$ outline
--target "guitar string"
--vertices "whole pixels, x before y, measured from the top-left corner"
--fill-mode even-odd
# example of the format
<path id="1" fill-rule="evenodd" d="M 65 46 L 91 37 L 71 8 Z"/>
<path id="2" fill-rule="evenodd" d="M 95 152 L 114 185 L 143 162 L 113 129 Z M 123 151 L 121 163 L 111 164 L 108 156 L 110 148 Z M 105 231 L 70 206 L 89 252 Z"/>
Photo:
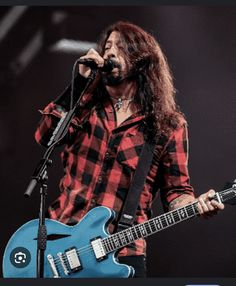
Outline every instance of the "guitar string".
<path id="1" fill-rule="evenodd" d="M 130 228 L 129 229 L 130 233 L 135 232 L 134 229 L 138 229 L 140 234 L 139 240 L 140 239 L 160 230 L 170 227 L 173 223 L 172 224 L 168 224 L 165 217 L 167 214 L 162 214 L 164 215 L 159 216 L 158 220 L 162 222 L 161 226 L 162 225 L 161 229 L 157 227 L 155 219 L 156 219 L 158 218 L 154 218 L 141 224 L 134 226 Z M 124 236 L 125 239 L 129 237 L 124 235 L 127 234 L 127 230 L 124 230 L 120 232 L 106 237 L 101 240 L 104 244 L 104 245 L 108 250 L 107 253 L 115 251 L 124 246 L 129 244 L 138 239 L 138 237 L 136 240 L 133 234 L 132 236 L 134 239 L 131 238 L 131 241 L 125 241 L 125 245 L 123 244 L 119 246 L 114 247 L 113 245 L 114 237 L 116 237 L 116 238 L 121 241 L 121 238 L 119 239 L 119 235 L 123 232 Z M 193 203 L 185 206 L 178 210 L 178 209 L 172 211 L 168 213 L 169 214 L 172 213 L 174 217 L 179 219 L 179 221 L 175 223 L 177 223 L 182 221 L 182 220 L 190 218 L 190 216 L 185 214 L 185 218 L 181 220 L 179 216 L 178 211 L 180 211 L 184 209 L 188 209 L 192 208 L 194 204 Z M 86 254 L 86 253 L 91 251 L 93 248 L 90 244 L 80 248 L 75 251 L 78 255 L 82 254 Z M 148 231 L 143 232 L 139 228 L 143 226 L 147 229 L 147 227 L 148 223 L 150 231 L 151 229 L 151 233 L 146 232 Z M 54 258 L 54 262 L 59 262 L 60 264 L 60 258 Z M 66 254 L 62 254 L 62 255 L 64 259 L 66 258 Z M 165 221 L 166 226 L 163 226 L 163 221 Z M 153 231 L 152 227 L 156 230 Z M 109 248 L 110 248 L 112 249 L 110 251 Z M 152 226 L 150 226 L 151 222 Z"/>
<path id="2" fill-rule="evenodd" d="M 192 216 L 187 213 L 187 216 L 181 219 L 179 216 L 179 211 L 187 210 L 193 208 L 190 210 L 196 212 L 194 205 L 198 203 L 196 202 L 180 208 L 159 216 L 158 218 L 154 218 L 143 223 L 129 228 L 129 233 L 132 233 L 131 241 L 126 241 L 123 245 L 122 239 L 118 236 L 122 233 L 124 234 L 123 238 L 125 239 L 129 237 L 124 235 L 127 234 L 128 230 L 124 230 L 120 232 L 106 237 L 102 239 L 104 247 L 108 250 L 107 253 L 115 251 L 122 247 L 131 243 L 138 239 L 142 238 L 166 228 L 170 227 L 173 223 L 168 224 L 166 220 L 167 215 L 171 216 L 172 213 L 174 220 L 179 219 L 179 221 L 174 221 L 175 224 L 196 215 L 199 213 L 195 213 Z M 93 248 L 90 244 L 80 248 L 76 250 L 77 255 L 84 254 L 90 252 Z M 227 189 L 219 192 L 223 199 L 223 196 L 228 197 L 227 199 L 232 198 L 231 195 L 232 195 L 229 191 L 235 189 L 231 187 Z M 121 245 L 113 246 L 114 238 L 119 241 L 121 241 Z M 54 263 L 61 263 L 60 258 L 54 258 Z M 156 219 L 162 224 L 160 230 L 157 226 Z M 137 237 L 138 230 L 141 237 L 135 238 L 133 231 Z M 147 224 L 152 233 L 147 233 Z M 62 255 L 65 261 L 66 256 L 65 254 Z M 165 222 L 166 226 L 163 226 L 163 221 Z M 140 230 L 143 225 L 145 229 Z M 141 231 L 145 230 L 145 232 Z M 167 221 L 171 222 L 170 220 Z M 154 227 L 154 231 L 153 228 L 151 228 Z"/>
<path id="3" fill-rule="evenodd" d="M 199 214 L 194 206 L 198 203 L 196 202 L 190 204 L 162 215 L 157 218 L 151 219 L 139 225 L 134 226 L 129 228 L 129 233 L 132 233 L 131 241 L 124 243 L 127 245 L 138 239 L 149 235 L 167 228 L 182 221 L 192 218 Z M 112 245 L 113 250 L 106 253 L 113 252 L 124 246 L 123 244 L 118 247 L 114 248 L 112 244 L 112 239 L 114 242 L 114 237 L 120 241 L 122 240 L 119 236 L 120 232 L 113 235 L 111 235 L 102 239 L 106 248 L 105 240 Z M 235 188 L 229 188 L 229 189 L 219 192 L 223 199 L 230 199 L 235 196 L 228 192 Z M 86 246 L 76 250 L 76 254 L 84 254 L 92 249 L 92 246 Z M 147 224 L 152 233 L 148 233 L 148 231 L 142 232 L 139 227 L 144 225 L 147 231 Z M 133 229 L 136 236 L 138 232 L 135 230 L 139 230 L 140 236 L 136 240 L 133 234 Z M 185 210 L 186 212 L 182 218 L 180 216 L 179 211 L 183 211 Z M 172 213 L 174 220 L 173 224 L 171 219 L 165 218 L 169 215 L 170 217 Z M 158 223 L 161 223 L 161 227 L 159 230 L 157 226 L 156 220 L 158 220 Z M 55 263 L 57 266 L 60 265 L 60 260 L 56 259 Z M 94 255 L 87 261 L 88 262 L 94 260 Z M 127 234 L 127 229 L 121 232 L 123 232 Z M 141 248 L 141 246 L 137 246 L 137 250 Z M 192 214 L 189 214 L 188 211 L 192 211 Z M 163 226 L 163 222 L 165 222 L 166 226 Z M 217 199 L 216 195 L 213 199 Z M 176 219 L 177 218 L 180 220 L 176 221 Z M 90 252 L 91 254 L 94 252 Z M 154 231 L 153 228 L 151 228 L 154 227 Z"/>
<path id="4" fill-rule="evenodd" d="M 160 219 L 163 223 L 163 219 L 167 225 L 163 227 L 163 224 L 162 226 L 160 230 L 159 230 L 156 226 L 156 222 L 154 222 L 155 219 L 157 220 L 157 218 L 156 218 L 150 219 L 150 220 L 135 226 L 129 228 L 130 232 L 135 229 L 139 229 L 139 230 L 141 237 L 139 238 L 145 237 L 155 232 L 159 231 L 168 227 L 170 226 L 165 220 L 166 220 L 165 216 L 173 214 L 173 216 L 180 218 L 179 217 L 178 211 L 183 211 L 184 209 L 193 208 L 196 203 L 197 205 L 197 202 L 195 202 L 178 209 L 176 209 L 165 214 L 159 216 L 158 219 L 159 221 Z M 109 249 L 108 253 L 111 252 L 124 246 L 124 245 L 119 246 L 118 248 L 116 247 L 114 248 L 112 244 L 114 240 L 113 239 L 116 235 L 116 237 L 119 241 L 119 234 L 123 233 L 124 235 L 127 231 L 128 230 L 124 230 L 120 232 L 106 237 L 101 240 L 104 242 L 106 248 L 107 248 L 106 241 L 108 245 L 111 244 L 111 251 Z M 154 232 L 150 226 L 151 232 L 150 234 L 146 233 L 143 234 L 145 235 L 141 235 L 141 232 L 139 228 L 148 224 L 150 225 L 151 222 L 153 227 L 157 228 Z M 82 254 L 87 252 L 91 250 L 93 246 L 89 245 L 85 245 L 87 246 L 81 247 L 82 248 L 76 250 L 77 254 Z M 227 189 L 220 192 L 220 195 L 229 195 L 226 193 L 233 189 L 232 187 L 231 187 Z M 133 242 L 133 240 L 131 241 L 125 242 L 125 245 L 129 244 Z M 187 217 L 183 219 L 187 219 L 190 218 L 187 213 Z M 55 260 L 59 260 L 60 262 L 60 259 L 55 258 Z M 180 219 L 177 223 L 183 220 Z M 194 211 L 195 213 L 195 208 Z M 133 239 L 136 240 L 138 239 Z"/>
<path id="5" fill-rule="evenodd" d="M 88 258 L 84 257 L 86 258 L 86 263 L 91 263 L 89 262 L 94 261 L 94 259 L 96 259 L 94 255 L 91 255 L 93 256 Z M 63 271 L 63 269 L 61 265 L 60 261 L 57 261 L 55 264 L 57 268 L 57 270 L 60 269 Z M 141 246 L 137 248 L 143 248 Z M 91 252 L 90 252 L 91 254 L 93 253 Z M 83 267 L 83 264 L 82 265 Z"/>
<path id="6" fill-rule="evenodd" d="M 86 259 L 86 262 L 89 263 L 89 262 L 94 260 L 95 258 L 93 252 L 90 251 L 90 252 L 92 255 L 93 256 L 88 259 Z M 55 264 L 57 267 L 57 268 L 60 267 L 58 268 L 62 267 L 61 264 L 60 260 L 57 260 Z M 141 249 L 143 247 L 141 246 L 137 246 L 137 250 Z M 113 250 L 112 252 L 114 252 L 120 248 L 120 247 L 118 248 Z M 154 220 L 153 223 L 152 221 L 153 225 L 155 225 Z M 191 217 L 187 217 L 185 218 L 189 218 Z M 180 219 L 179 223 L 181 221 Z M 85 254 L 85 252 L 82 253 Z M 131 243 L 130 241 L 129 243 Z M 92 248 L 91 246 L 90 248 Z M 88 252 L 87 250 L 86 252 Z M 67 262 L 66 264 L 68 264 Z M 77 252 L 78 254 L 78 251 Z M 81 255 L 81 252 L 80 253 Z M 65 260 L 64 261 L 65 263 Z"/>
<path id="7" fill-rule="evenodd" d="M 140 235 L 139 239 L 140 238 L 147 236 L 155 232 L 161 231 L 161 230 L 169 227 L 174 223 L 170 224 L 169 225 L 166 221 L 165 216 L 167 214 L 162 214 L 158 219 L 159 223 L 161 220 L 162 224 L 160 225 L 162 225 L 161 229 L 158 229 L 156 221 L 154 220 L 155 218 L 145 222 L 139 225 L 138 226 L 143 225 L 147 228 L 147 224 L 149 224 L 149 229 L 151 230 L 151 233 L 145 232 L 146 233 L 142 232 L 139 228 Z M 191 204 L 181 208 L 177 210 L 177 209 L 170 212 L 168 213 L 172 213 L 174 217 L 179 219 L 177 223 L 192 217 L 193 216 L 195 216 L 195 208 L 193 215 L 189 215 L 185 213 L 181 221 L 179 212 L 177 211 L 182 211 L 184 208 L 187 212 L 189 210 L 193 211 L 193 207 L 195 203 L 191 203 Z M 124 246 L 124 245 L 121 245 L 117 247 L 114 247 L 112 243 L 113 241 L 114 236 L 118 236 L 117 237 L 119 241 L 119 237 L 118 233 L 113 235 L 106 237 L 102 240 L 106 249 L 108 249 L 107 253 L 109 253 L 117 250 Z M 76 253 L 79 255 L 91 252 L 92 248 L 92 245 L 88 245 L 76 250 Z M 131 241 L 125 241 L 125 245 L 127 245 L 131 243 L 135 240 L 138 240 L 136 239 L 132 239 L 131 237 Z M 54 262 L 59 263 L 60 265 L 61 262 L 59 258 L 54 258 Z M 137 225 L 130 228 L 130 232 L 132 232 L 132 230 L 136 229 Z M 64 261 L 66 260 L 66 255 L 62 254 Z M 163 226 L 163 221 L 165 221 L 166 226 Z M 127 232 L 127 230 L 124 230 L 123 233 Z M 155 230 L 153 231 L 152 226 Z M 151 222 L 152 225 L 150 225 Z M 120 231 L 119 234 L 121 233 Z M 106 243 L 107 240 L 107 245 Z"/>
<path id="8" fill-rule="evenodd" d="M 55 265 L 57 269 L 57 271 L 59 270 L 63 270 L 61 271 L 64 272 L 63 268 L 61 264 L 60 260 L 56 260 L 58 261 L 55 261 Z M 91 263 L 89 262 L 94 261 L 95 258 L 93 254 L 92 257 L 86 259 L 86 263 Z M 139 246 L 138 245 L 137 249 L 141 249 L 143 247 Z M 93 253 L 91 252 L 90 252 L 91 254 Z M 83 260 L 84 262 L 84 259 Z M 83 264 L 82 265 L 83 267 Z"/>
<path id="9" fill-rule="evenodd" d="M 141 236 L 137 238 L 133 235 L 132 234 L 131 241 L 125 241 L 125 245 L 130 244 L 131 243 L 139 238 L 141 238 L 150 235 L 150 234 L 161 230 L 156 226 L 156 222 L 154 222 L 154 220 L 150 221 L 144 222 L 146 229 L 148 224 L 151 231 L 151 233 L 146 232 L 141 235 L 141 231 L 139 229 L 140 235 Z M 109 251 L 106 253 L 117 250 L 122 247 L 124 246 L 123 242 L 122 244 L 115 247 L 112 244 L 114 236 L 119 240 L 119 235 L 117 234 L 114 235 L 109 237 L 104 238 L 103 241 L 103 242 L 105 246 Z M 77 254 L 83 254 L 91 250 L 92 248 L 91 244 L 90 246 L 86 246 L 76 250 Z M 178 216 L 179 219 L 179 216 L 176 211 L 175 209 L 174 212 L 175 218 Z M 135 225 L 134 227 L 130 228 L 130 232 L 131 232 L 135 229 Z M 163 222 L 164 216 L 163 214 L 160 218 L 160 220 L 162 220 Z M 166 222 L 166 225 L 163 229 L 169 226 Z M 186 216 L 185 219 L 190 218 L 189 216 Z M 107 248 L 106 239 L 109 246 Z M 54 260 L 59 260 L 60 263 L 60 259 L 56 259 Z M 110 247 L 112 249 L 110 251 L 109 247 Z M 192 207 L 192 205 L 190 205 L 191 209 Z M 154 226 L 154 232 L 153 230 L 152 226 L 153 228 Z M 179 223 L 181 220 L 180 218 Z M 189 206 L 187 207 L 188 209 L 189 207 Z M 111 247 L 110 246 L 110 245 L 113 246 Z M 151 226 L 150 224 L 151 222 Z"/>

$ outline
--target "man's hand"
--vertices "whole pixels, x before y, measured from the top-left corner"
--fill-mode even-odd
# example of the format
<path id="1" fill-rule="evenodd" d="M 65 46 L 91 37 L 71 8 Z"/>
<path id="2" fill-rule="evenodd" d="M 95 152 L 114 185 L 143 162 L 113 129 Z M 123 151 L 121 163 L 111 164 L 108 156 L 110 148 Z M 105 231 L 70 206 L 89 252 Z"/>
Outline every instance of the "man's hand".
<path id="1" fill-rule="evenodd" d="M 92 49 L 90 49 L 87 53 L 87 54 L 79 58 L 82 59 L 90 59 L 94 61 L 97 65 L 99 67 L 103 67 L 104 63 L 104 60 L 99 54 L 96 50 Z M 79 73 L 83 76 L 87 78 L 90 74 L 91 70 L 90 68 L 82 64 L 80 64 L 79 67 Z"/>
<path id="2" fill-rule="evenodd" d="M 209 191 L 201 195 L 197 198 L 198 204 L 197 204 L 199 211 L 200 215 L 201 215 L 207 218 L 215 214 L 220 210 L 223 210 L 224 208 L 224 204 L 220 203 L 215 200 L 211 199 L 214 197 L 215 193 L 215 191 L 213 190 L 209 190 Z"/>
<path id="3" fill-rule="evenodd" d="M 169 210 L 173 210 L 191 203 L 198 202 L 197 204 L 199 212 L 200 215 L 206 218 L 207 218 L 215 214 L 220 210 L 224 210 L 224 204 L 220 203 L 215 200 L 212 200 L 215 194 L 215 190 L 209 190 L 209 191 L 201 195 L 197 198 L 194 198 L 193 196 L 185 194 L 182 195 L 172 201 L 169 206 Z"/>

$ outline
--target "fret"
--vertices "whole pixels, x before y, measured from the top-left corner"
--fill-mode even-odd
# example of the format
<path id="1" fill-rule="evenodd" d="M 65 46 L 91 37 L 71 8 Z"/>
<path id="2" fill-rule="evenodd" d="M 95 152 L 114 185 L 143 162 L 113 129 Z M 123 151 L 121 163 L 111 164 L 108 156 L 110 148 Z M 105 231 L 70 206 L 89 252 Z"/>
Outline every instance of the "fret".
<path id="1" fill-rule="evenodd" d="M 111 244 L 109 242 L 109 238 L 106 239 L 106 243 L 108 251 L 109 252 L 111 252 L 113 250 Z"/>
<path id="2" fill-rule="evenodd" d="M 147 235 L 146 229 L 145 228 L 143 224 L 140 224 L 139 227 L 140 233 L 141 231 L 141 236 L 143 237 Z"/>
<path id="3" fill-rule="evenodd" d="M 118 237 L 119 236 L 115 234 L 115 235 L 110 238 L 113 240 L 113 241 L 115 245 L 115 248 L 120 248 L 121 245 L 120 244 Z"/>
<path id="4" fill-rule="evenodd" d="M 107 252 L 109 252 L 113 251 L 113 248 L 111 244 L 110 245 L 110 241 L 108 237 L 107 239 L 103 240 L 106 241 Z"/>
<path id="5" fill-rule="evenodd" d="M 228 192 L 221 194 L 221 201 L 224 202 L 231 199 L 232 198 L 234 197 L 230 194 L 232 193 L 226 193 Z"/>
<path id="6" fill-rule="evenodd" d="M 114 250 L 115 248 L 115 246 L 111 237 L 108 237 L 109 245 L 110 247 L 111 245 L 111 250 Z"/>
<path id="7" fill-rule="evenodd" d="M 131 230 L 133 234 L 135 240 L 139 238 L 139 237 L 136 231 L 136 227 L 135 226 L 131 228 Z"/>
<path id="8" fill-rule="evenodd" d="M 176 210 L 172 211 L 172 212 L 175 223 L 179 222 L 180 220 L 181 222 L 181 219 L 179 215 L 178 210 Z"/>
<path id="9" fill-rule="evenodd" d="M 152 233 L 152 231 L 150 225 L 149 226 L 149 221 L 146 221 L 144 224 L 147 234 L 148 235 Z"/>
<path id="10" fill-rule="evenodd" d="M 161 221 L 159 217 L 157 217 L 153 219 L 154 223 L 156 227 L 156 230 L 161 230 L 163 227 Z"/>
<path id="11" fill-rule="evenodd" d="M 138 238 L 141 238 L 142 236 L 142 235 L 141 231 L 139 227 L 141 225 L 136 225 L 135 227 L 137 235 L 138 235 Z"/>
<path id="12" fill-rule="evenodd" d="M 106 252 L 107 254 L 109 251 L 106 241 L 106 239 L 103 239 L 102 242 Z"/>
<path id="13" fill-rule="evenodd" d="M 119 233 L 117 233 L 115 234 L 120 245 L 121 247 L 122 245 L 122 241 L 120 236 Z"/>
<path id="14" fill-rule="evenodd" d="M 154 219 L 150 220 L 150 224 L 152 232 L 156 232 L 157 230 L 154 220 L 152 220 Z"/>
<path id="15" fill-rule="evenodd" d="M 132 231 L 129 229 L 127 229 L 126 231 L 127 237 L 128 235 L 129 242 L 133 242 L 135 240 L 133 236 Z"/>
<path id="16" fill-rule="evenodd" d="M 216 196 L 215 194 L 214 199 L 218 201 L 220 204 L 222 202 L 221 197 L 222 196 L 218 193 L 216 193 Z"/>
<path id="17" fill-rule="evenodd" d="M 170 225 L 174 224 L 174 220 L 172 214 L 173 213 L 167 213 L 165 216 L 166 220 L 168 224 L 169 225 Z"/>
<path id="18" fill-rule="evenodd" d="M 199 214 L 199 210 L 196 203 L 192 204 L 195 214 Z"/>
<path id="19" fill-rule="evenodd" d="M 191 205 L 187 206 L 186 205 L 186 209 L 185 207 L 188 217 L 192 216 L 194 213 L 192 207 L 191 209 Z"/>
<path id="20" fill-rule="evenodd" d="M 182 206 L 182 208 L 178 210 L 178 214 L 180 215 L 181 220 L 185 219 L 189 216 L 187 216 L 187 213 L 184 206 L 183 208 Z"/>
<path id="21" fill-rule="evenodd" d="M 123 246 L 128 244 L 128 243 L 125 236 L 125 235 L 123 231 L 118 233 L 121 243 Z"/>
<path id="22" fill-rule="evenodd" d="M 129 236 L 127 234 L 127 230 L 124 230 L 123 233 L 126 239 L 127 243 L 125 244 L 130 244 L 128 243 L 133 242 L 129 240 Z"/>
<path id="23" fill-rule="evenodd" d="M 194 215 L 198 214 L 198 211 L 196 211 L 196 204 L 191 204 L 191 206 L 193 214 Z"/>
<path id="24" fill-rule="evenodd" d="M 165 215 L 161 215 L 160 217 L 163 228 L 166 228 L 168 226 L 167 219 L 166 221 Z"/>

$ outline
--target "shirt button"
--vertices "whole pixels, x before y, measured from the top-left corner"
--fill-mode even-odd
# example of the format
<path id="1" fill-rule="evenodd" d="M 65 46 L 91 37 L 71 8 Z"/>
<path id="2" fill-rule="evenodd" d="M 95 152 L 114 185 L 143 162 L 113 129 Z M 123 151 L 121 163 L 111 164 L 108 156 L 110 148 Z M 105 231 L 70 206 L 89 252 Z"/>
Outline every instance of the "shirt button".
<path id="1" fill-rule="evenodd" d="M 111 153 L 107 152 L 105 154 L 105 158 L 107 161 L 110 157 L 110 154 Z"/>
<path id="2" fill-rule="evenodd" d="M 95 199 L 91 199 L 91 205 L 95 205 L 96 201 Z"/>
<path id="3" fill-rule="evenodd" d="M 99 176 L 98 179 L 98 183 L 101 183 L 102 181 L 102 176 Z"/>

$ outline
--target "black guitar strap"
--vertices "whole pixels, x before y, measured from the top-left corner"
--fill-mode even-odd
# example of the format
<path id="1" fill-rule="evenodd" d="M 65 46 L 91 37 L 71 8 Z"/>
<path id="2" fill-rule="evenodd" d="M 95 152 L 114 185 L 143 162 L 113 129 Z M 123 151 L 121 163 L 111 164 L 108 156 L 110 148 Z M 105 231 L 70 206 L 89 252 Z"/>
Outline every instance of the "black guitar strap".
<path id="1" fill-rule="evenodd" d="M 134 222 L 136 212 L 138 207 L 139 201 L 140 196 L 142 191 L 153 157 L 155 145 L 154 143 L 149 143 L 145 141 L 138 162 L 137 168 L 126 198 L 120 217 L 117 224 L 117 230 L 115 231 L 120 231 L 132 226 Z"/>

